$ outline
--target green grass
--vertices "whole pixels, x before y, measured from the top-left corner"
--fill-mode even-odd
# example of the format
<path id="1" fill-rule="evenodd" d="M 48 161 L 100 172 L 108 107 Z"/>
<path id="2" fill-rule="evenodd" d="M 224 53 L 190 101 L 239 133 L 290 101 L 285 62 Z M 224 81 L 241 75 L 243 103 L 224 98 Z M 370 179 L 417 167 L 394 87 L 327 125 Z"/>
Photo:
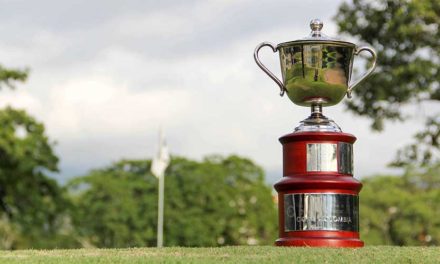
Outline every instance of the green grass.
<path id="1" fill-rule="evenodd" d="M 238 247 L 206 248 L 166 248 L 162 249 L 150 248 L 118 249 L 89 249 L 67 250 L 34 250 L 0 251 L 0 263 L 400 263 L 440 263 L 440 247 L 393 247 L 389 246 L 369 247 L 358 249 L 303 248 L 284 248 L 267 246 L 261 247 L 252 247 L 240 246 Z"/>

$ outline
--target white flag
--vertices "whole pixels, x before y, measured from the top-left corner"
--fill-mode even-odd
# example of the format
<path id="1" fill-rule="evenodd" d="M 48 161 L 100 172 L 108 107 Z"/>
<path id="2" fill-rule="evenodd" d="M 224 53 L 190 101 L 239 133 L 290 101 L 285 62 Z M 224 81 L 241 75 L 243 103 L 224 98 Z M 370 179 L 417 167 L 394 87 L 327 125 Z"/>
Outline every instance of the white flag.
<path id="1" fill-rule="evenodd" d="M 153 159 L 152 161 L 151 170 L 152 174 L 158 178 L 159 178 L 163 177 L 164 173 L 170 162 L 170 158 L 168 149 L 163 135 L 162 130 L 160 130 L 159 143 L 159 150 L 157 154 Z"/>

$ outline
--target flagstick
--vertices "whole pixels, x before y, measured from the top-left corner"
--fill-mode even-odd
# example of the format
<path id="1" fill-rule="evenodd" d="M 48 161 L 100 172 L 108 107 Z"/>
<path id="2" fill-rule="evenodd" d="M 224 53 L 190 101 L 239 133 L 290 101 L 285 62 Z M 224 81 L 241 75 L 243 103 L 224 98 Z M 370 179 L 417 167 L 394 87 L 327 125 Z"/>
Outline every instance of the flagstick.
<path id="1" fill-rule="evenodd" d="M 157 247 L 159 248 L 163 247 L 163 223 L 164 203 L 164 175 L 159 176 L 159 190 L 158 209 L 158 217 L 157 236 Z"/>
<path id="2" fill-rule="evenodd" d="M 157 235 L 157 247 L 159 248 L 163 247 L 163 239 L 164 205 L 164 181 L 165 171 L 168 166 L 170 162 L 170 158 L 168 150 L 163 136 L 162 129 L 160 129 L 159 136 L 159 150 L 157 155 L 152 160 L 151 167 L 150 169 L 153 175 L 159 180 L 158 193 L 158 212 Z"/>

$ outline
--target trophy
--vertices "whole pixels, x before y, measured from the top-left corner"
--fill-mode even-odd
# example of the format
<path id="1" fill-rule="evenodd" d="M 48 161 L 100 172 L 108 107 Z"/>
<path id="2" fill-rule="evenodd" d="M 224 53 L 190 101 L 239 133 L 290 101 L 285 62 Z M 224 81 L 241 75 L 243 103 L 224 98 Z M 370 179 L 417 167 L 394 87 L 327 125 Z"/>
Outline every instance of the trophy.
<path id="1" fill-rule="evenodd" d="M 356 140 L 355 136 L 343 132 L 335 122 L 323 115 L 323 107 L 336 105 L 346 96 L 351 99 L 352 90 L 373 72 L 376 62 L 376 52 L 368 47 L 359 47 L 352 43 L 328 37 L 322 33 L 323 23 L 317 18 L 310 22 L 311 32 L 309 36 L 303 39 L 283 43 L 276 45 L 264 41 L 255 48 L 254 57 L 257 64 L 279 86 L 281 97 L 285 94 L 295 105 L 311 107 L 311 115 L 300 123 L 292 133 L 283 136 L 279 139 L 283 148 L 283 178 L 274 185 L 278 194 L 279 226 L 279 237 L 274 244 L 280 246 L 343 247 L 361 247 L 365 244 L 359 238 L 359 193 L 363 185 L 353 177 L 353 144 Z M 279 53 L 282 77 L 282 82 L 260 62 L 258 55 L 259 50 L 266 46 Z M 356 81 L 351 80 L 354 57 L 364 51 L 369 52 L 372 57 L 372 63 L 368 70 Z"/>

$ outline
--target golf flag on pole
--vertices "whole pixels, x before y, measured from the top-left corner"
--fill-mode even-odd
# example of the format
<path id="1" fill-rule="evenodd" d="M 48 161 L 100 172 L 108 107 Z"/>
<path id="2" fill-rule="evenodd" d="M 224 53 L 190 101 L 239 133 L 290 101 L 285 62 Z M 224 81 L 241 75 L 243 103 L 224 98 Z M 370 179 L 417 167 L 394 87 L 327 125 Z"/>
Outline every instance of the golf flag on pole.
<path id="1" fill-rule="evenodd" d="M 170 162 L 170 158 L 167 146 L 161 129 L 160 128 L 159 139 L 159 150 L 156 156 L 152 159 L 151 170 L 152 174 L 159 179 L 158 198 L 158 215 L 157 236 L 157 247 L 161 248 L 163 245 L 163 233 L 164 211 L 164 173 Z"/>
<path id="2" fill-rule="evenodd" d="M 168 148 L 165 141 L 162 130 L 161 128 L 159 135 L 159 150 L 156 156 L 153 158 L 151 167 L 151 171 L 154 176 L 158 178 L 163 177 L 164 173 L 170 162 L 170 158 Z"/>

